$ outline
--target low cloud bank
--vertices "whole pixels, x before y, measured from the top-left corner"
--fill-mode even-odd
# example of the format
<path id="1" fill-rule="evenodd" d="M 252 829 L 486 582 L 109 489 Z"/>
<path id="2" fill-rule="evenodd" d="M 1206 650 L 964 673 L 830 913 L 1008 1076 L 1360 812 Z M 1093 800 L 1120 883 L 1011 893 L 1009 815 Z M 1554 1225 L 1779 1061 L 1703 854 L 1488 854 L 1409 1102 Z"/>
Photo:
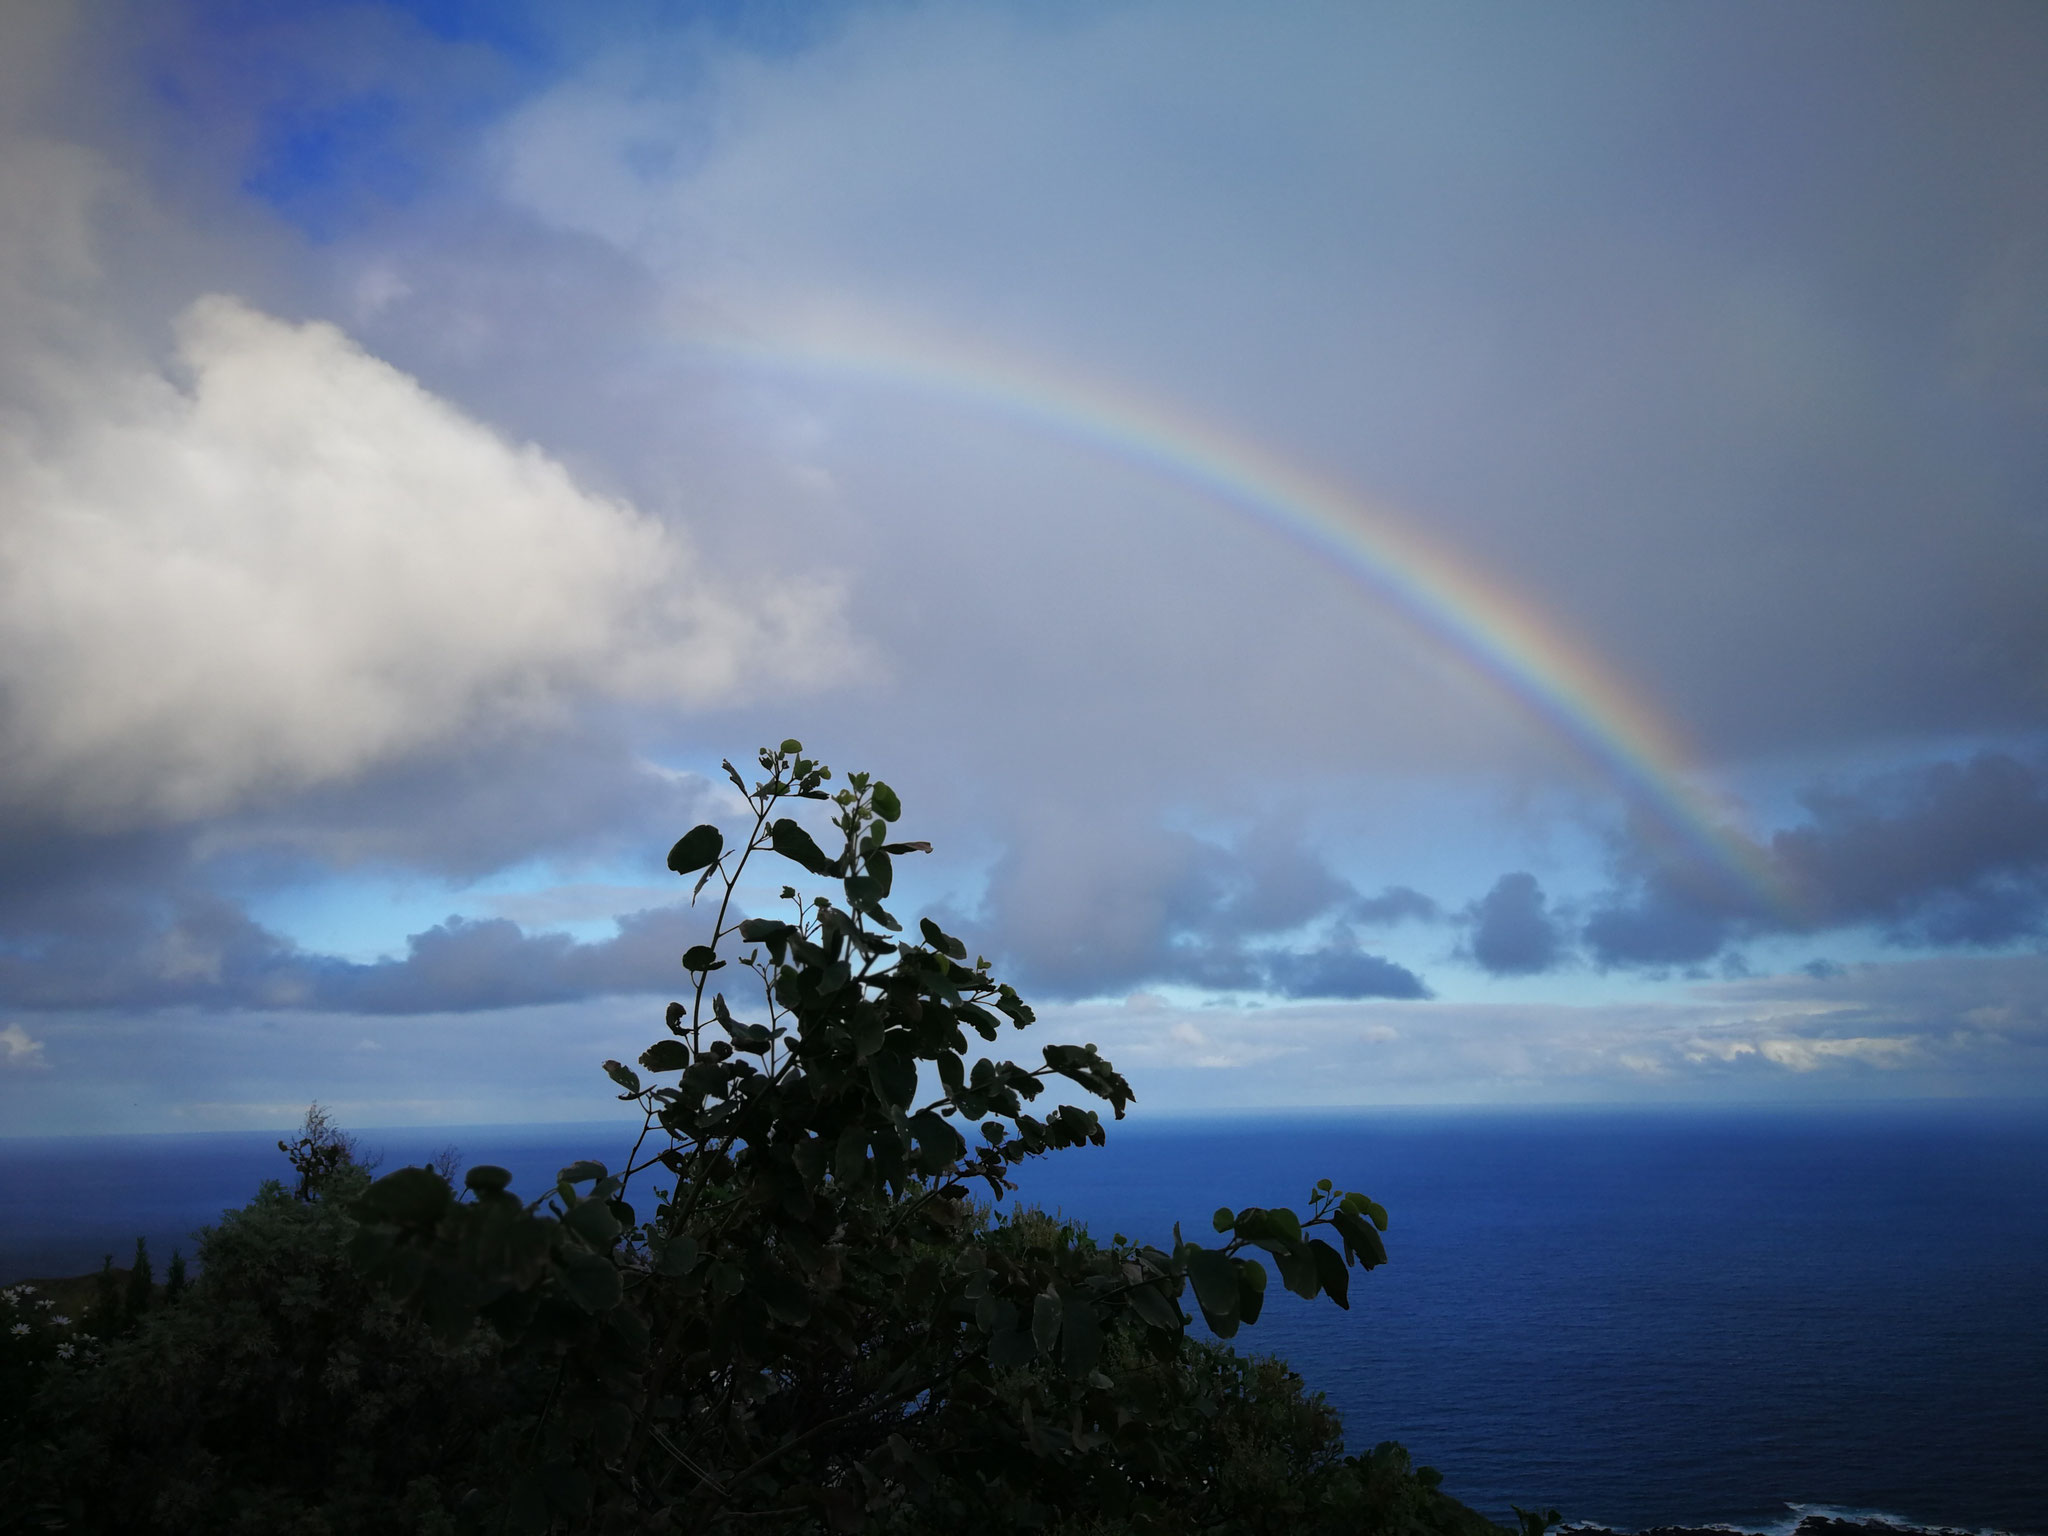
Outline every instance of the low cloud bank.
<path id="1" fill-rule="evenodd" d="M 1027 993 L 1060 1000 L 1119 995 L 1150 986 L 1177 985 L 1296 998 L 1424 998 L 1432 995 L 1424 979 L 1402 965 L 1365 951 L 1356 930 L 1437 915 L 1436 905 L 1422 894 L 1397 886 L 1367 897 L 1294 838 L 1260 830 L 1226 846 L 1152 825 L 1085 821 L 1065 811 L 1039 811 L 1014 833 L 1011 849 L 992 873 L 984 909 L 961 927 L 992 956 L 1001 955 Z"/>
<path id="2" fill-rule="evenodd" d="M 1773 876 L 1794 897 L 1788 910 L 1776 910 L 1675 858 L 1648 839 L 1635 839 L 1617 856 L 1617 884 L 1590 914 L 1581 933 L 1588 953 L 1602 966 L 1665 966 L 1704 963 L 1746 939 L 1871 926 L 1893 947 L 1994 947 L 2048 934 L 2048 775 L 2041 763 L 2008 753 L 1986 752 L 1964 760 L 1936 763 L 1850 785 L 1819 788 L 1803 797 L 1807 820 L 1772 837 L 1767 852 Z"/>

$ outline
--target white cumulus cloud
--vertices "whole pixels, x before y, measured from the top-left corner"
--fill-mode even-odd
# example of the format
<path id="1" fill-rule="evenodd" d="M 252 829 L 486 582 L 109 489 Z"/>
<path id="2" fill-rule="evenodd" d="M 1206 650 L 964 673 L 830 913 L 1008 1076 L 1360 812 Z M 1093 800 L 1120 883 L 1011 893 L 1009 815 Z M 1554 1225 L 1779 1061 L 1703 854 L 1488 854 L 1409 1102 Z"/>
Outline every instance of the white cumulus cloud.
<path id="1" fill-rule="evenodd" d="M 0 1068 L 22 1070 L 46 1069 L 48 1065 L 44 1052 L 43 1042 L 33 1039 L 19 1023 L 12 1023 L 0 1029 Z"/>
<path id="2" fill-rule="evenodd" d="M 512 443 L 323 323 L 289 324 L 232 297 L 206 296 L 179 316 L 174 367 L 44 360 L 39 408 L 0 416 L 0 795 L 20 808 L 88 826 L 212 814 L 253 797 L 333 781 L 469 733 L 550 718 L 579 695 L 699 704 L 790 677 L 804 659 L 838 652 L 833 594 L 785 582 L 772 593 L 740 592 L 705 572 L 684 536 L 623 502 L 587 490 L 540 448 Z"/>

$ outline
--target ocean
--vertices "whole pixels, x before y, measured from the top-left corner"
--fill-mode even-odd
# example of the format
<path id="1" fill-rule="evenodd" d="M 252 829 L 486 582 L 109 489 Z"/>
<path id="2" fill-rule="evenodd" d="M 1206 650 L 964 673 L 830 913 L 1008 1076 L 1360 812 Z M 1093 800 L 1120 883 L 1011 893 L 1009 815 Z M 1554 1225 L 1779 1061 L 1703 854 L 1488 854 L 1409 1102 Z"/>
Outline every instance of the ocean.
<path id="1" fill-rule="evenodd" d="M 1304 1204 L 1316 1178 L 1365 1191 L 1390 1209 L 1389 1265 L 1354 1280 L 1349 1312 L 1269 1288 L 1266 1314 L 1236 1347 L 1283 1356 L 1342 1412 L 1353 1449 L 1394 1438 L 1444 1474 L 1447 1490 L 1499 1520 L 1517 1503 L 1620 1529 L 1715 1522 L 1783 1530 L 1806 1511 L 1880 1512 L 1911 1522 L 2048 1535 L 2048 1116 L 2037 1106 L 1962 1104 L 1813 1109 L 1394 1112 L 1142 1122 L 1113 1127 L 1109 1146 L 1051 1157 L 1024 1175 L 1020 1197 L 1091 1226 L 1164 1243 L 1175 1220 L 1207 1242 L 1216 1205 Z M 0 1140 L 0 1279 L 82 1273 L 146 1235 L 158 1269 L 195 1229 L 287 1169 L 271 1135 Z M 361 1133 L 389 1168 L 457 1144 L 467 1162 L 502 1162 L 535 1191 L 572 1157 L 618 1158 L 629 1137 L 616 1126 L 470 1127 Z"/>

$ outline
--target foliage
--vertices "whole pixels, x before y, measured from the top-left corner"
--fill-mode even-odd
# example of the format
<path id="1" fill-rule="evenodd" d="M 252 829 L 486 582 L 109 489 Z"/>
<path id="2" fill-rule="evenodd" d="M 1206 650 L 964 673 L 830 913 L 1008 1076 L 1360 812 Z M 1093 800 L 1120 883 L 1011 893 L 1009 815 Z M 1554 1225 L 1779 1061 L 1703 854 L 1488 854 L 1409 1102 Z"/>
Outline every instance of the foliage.
<path id="1" fill-rule="evenodd" d="M 1281 1207 L 1216 1212 L 1218 1243 L 1100 1244 L 1069 1226 L 975 1220 L 970 1180 L 1001 1196 L 1022 1160 L 1104 1140 L 1097 1111 L 1067 1103 L 1038 1116 L 1028 1109 L 1055 1077 L 1123 1115 L 1133 1092 L 1093 1045 L 1046 1045 L 1031 1068 L 975 1049 L 1034 1022 L 1029 1006 L 929 918 L 912 939 L 888 909 L 895 860 L 930 846 L 893 837 L 902 806 L 888 785 L 859 773 L 830 794 L 831 771 L 790 740 L 758 754 L 763 777 L 750 785 L 726 763 L 753 821 L 736 848 L 711 824 L 693 828 L 670 850 L 669 868 L 719 897 L 709 937 L 683 954 L 690 1000 L 669 1005 L 666 1034 L 630 1065 L 604 1065 L 644 1125 L 629 1167 L 574 1164 L 543 1199 L 522 1204 L 501 1168 L 470 1169 L 465 1200 L 426 1170 L 398 1170 L 358 1201 L 358 1257 L 451 1343 L 483 1321 L 553 1383 L 521 1472 L 502 1492 L 507 1528 L 662 1529 L 686 1512 L 692 1529 L 953 1527 L 970 1512 L 981 1528 L 1033 1528 L 1074 1509 L 1165 1529 L 1223 1497 L 1145 1361 L 1179 1369 L 1187 1358 L 1187 1300 L 1222 1339 L 1259 1317 L 1272 1264 L 1289 1290 L 1349 1306 L 1350 1270 L 1383 1263 L 1386 1213 L 1367 1197 L 1319 1183 L 1306 1216 Z M 841 901 L 781 888 L 787 916 L 738 915 L 734 900 L 755 857 L 777 857 L 838 885 Z M 790 811 L 806 801 L 830 807 L 830 852 Z M 752 1005 L 712 984 L 720 970 L 752 977 Z M 627 1197 L 643 1177 L 655 1180 L 644 1221 Z"/>
<path id="2" fill-rule="evenodd" d="M 316 1199 L 336 1179 L 373 1166 L 371 1160 L 365 1158 L 355 1138 L 337 1127 L 326 1110 L 316 1101 L 309 1106 L 303 1124 L 294 1138 L 277 1142 L 278 1149 L 285 1153 L 297 1177 L 295 1197 L 304 1203 Z"/>
<path id="3" fill-rule="evenodd" d="M 122 1305 L 126 1320 L 131 1321 L 138 1319 L 148 1312 L 154 1296 L 154 1277 L 145 1239 L 137 1237 L 134 1263 L 130 1270 Z"/>
<path id="4" fill-rule="evenodd" d="M 67 1304 L 37 1285 L 27 1282 L 0 1289 L 0 1447 L 10 1444 L 26 1430 L 33 1395 L 52 1368 L 95 1353 L 97 1341 L 81 1330 L 63 1308 Z"/>
<path id="5" fill-rule="evenodd" d="M 1213 1243 L 1108 1241 L 1035 1211 L 1000 1218 L 971 1194 L 1005 1195 L 1021 1162 L 1105 1139 L 1097 1111 L 1072 1103 L 1033 1112 L 1051 1080 L 1122 1115 L 1134 1095 L 1093 1045 L 1046 1045 L 1028 1067 L 990 1049 L 1034 1018 L 1020 997 L 928 918 L 911 938 L 889 909 L 895 860 L 929 847 L 893 836 L 902 808 L 887 785 L 858 773 L 829 795 L 830 771 L 791 741 L 759 755 L 765 777 L 750 786 L 726 765 L 753 814 L 743 841 L 700 825 L 670 851 L 670 868 L 718 897 L 708 939 L 682 956 L 689 989 L 636 1065 L 604 1063 L 641 1129 L 625 1168 L 575 1163 L 535 1200 L 520 1200 L 503 1168 L 471 1167 L 458 1195 L 444 1169 L 404 1168 L 372 1183 L 352 1143 L 316 1104 L 285 1151 L 296 1176 L 202 1235 L 199 1273 L 178 1303 L 126 1309 L 97 1363 L 47 1362 L 33 1408 L 0 1442 L 0 1508 L 39 1528 L 122 1532 L 893 1532 L 1256 1532 L 1492 1535 L 1395 1444 L 1347 1458 L 1335 1414 L 1283 1366 L 1188 1336 L 1192 1311 L 1222 1340 L 1259 1319 L 1272 1269 L 1291 1291 L 1349 1306 L 1353 1271 L 1384 1263 L 1384 1209 L 1324 1179 L 1303 1209 L 1217 1210 Z M 780 858 L 837 885 L 837 899 L 782 892 L 786 916 L 741 914 L 737 896 L 755 858 Z M 805 802 L 830 816 L 829 852 L 794 814 Z"/>
<path id="6" fill-rule="evenodd" d="M 370 1182 L 361 1170 L 329 1169 L 330 1198 L 300 1201 L 280 1183 L 268 1183 L 251 1204 L 200 1235 L 199 1272 L 175 1306 L 163 1298 L 137 1324 L 100 1344 L 97 1357 L 51 1361 L 30 1414 L 14 1424 L 0 1452 L 0 1529 L 188 1533 L 433 1531 L 437 1476 L 475 1477 L 510 1445 L 491 1441 L 492 1424 L 517 1407 L 516 1392 L 490 1369 L 494 1345 L 486 1332 L 449 1351 L 355 1270 L 345 1250 L 356 1229 L 344 1206 Z"/>

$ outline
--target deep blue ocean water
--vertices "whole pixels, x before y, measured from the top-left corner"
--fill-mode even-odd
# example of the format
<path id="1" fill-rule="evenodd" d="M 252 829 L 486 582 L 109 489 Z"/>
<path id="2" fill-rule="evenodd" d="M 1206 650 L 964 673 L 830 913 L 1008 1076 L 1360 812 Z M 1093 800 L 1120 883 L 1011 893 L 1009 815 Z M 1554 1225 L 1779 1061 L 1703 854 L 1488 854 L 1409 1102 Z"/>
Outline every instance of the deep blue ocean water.
<path id="1" fill-rule="evenodd" d="M 1954 1105 L 1790 1111 L 1406 1112 L 1119 1125 L 1107 1147 L 1053 1157 L 1026 1175 L 1022 1196 L 1096 1228 L 1163 1242 L 1175 1220 L 1206 1241 L 1215 1205 L 1303 1204 L 1315 1178 L 1365 1190 L 1391 1210 L 1390 1265 L 1355 1280 L 1349 1313 L 1269 1289 L 1266 1315 L 1237 1345 L 1282 1355 L 1341 1410 L 1354 1449 L 1391 1437 L 1444 1472 L 1448 1490 L 1499 1519 L 1511 1503 L 1557 1505 L 1568 1517 L 1628 1527 L 1714 1520 L 1783 1527 L 1805 1507 L 1887 1512 L 1913 1521 L 2048 1535 L 2048 1115 L 2039 1107 Z M 82 1273 L 146 1235 L 158 1267 L 192 1230 L 285 1170 L 272 1135 L 0 1141 L 0 1278 Z M 365 1132 L 390 1168 L 457 1143 L 466 1160 L 504 1163 L 532 1190 L 577 1155 L 616 1160 L 625 1142 L 611 1126 Z"/>

